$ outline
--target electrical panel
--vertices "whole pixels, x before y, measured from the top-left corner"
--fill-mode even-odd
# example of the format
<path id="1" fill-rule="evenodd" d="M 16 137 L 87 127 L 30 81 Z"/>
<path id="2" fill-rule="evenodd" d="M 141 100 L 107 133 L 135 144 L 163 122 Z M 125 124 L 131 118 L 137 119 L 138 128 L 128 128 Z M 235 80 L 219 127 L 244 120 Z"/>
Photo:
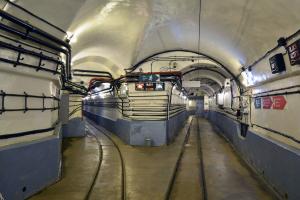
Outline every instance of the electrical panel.
<path id="1" fill-rule="evenodd" d="M 284 55 L 280 53 L 278 54 L 277 54 L 273 56 L 269 59 L 270 64 L 272 73 L 273 74 L 279 73 L 286 70 L 285 64 L 283 56 Z"/>

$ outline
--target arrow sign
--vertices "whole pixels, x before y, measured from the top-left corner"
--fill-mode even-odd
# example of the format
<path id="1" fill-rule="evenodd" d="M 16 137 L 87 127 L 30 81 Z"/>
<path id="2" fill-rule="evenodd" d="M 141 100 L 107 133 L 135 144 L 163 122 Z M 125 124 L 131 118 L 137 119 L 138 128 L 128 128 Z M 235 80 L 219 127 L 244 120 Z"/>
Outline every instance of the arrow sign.
<path id="1" fill-rule="evenodd" d="M 286 101 L 285 97 L 283 96 L 274 96 L 272 97 L 273 101 L 273 109 L 282 110 L 284 109 L 287 102 Z"/>
<path id="2" fill-rule="evenodd" d="M 271 98 L 269 97 L 263 97 L 262 99 L 263 105 L 263 109 L 270 109 L 271 108 L 273 103 Z"/>

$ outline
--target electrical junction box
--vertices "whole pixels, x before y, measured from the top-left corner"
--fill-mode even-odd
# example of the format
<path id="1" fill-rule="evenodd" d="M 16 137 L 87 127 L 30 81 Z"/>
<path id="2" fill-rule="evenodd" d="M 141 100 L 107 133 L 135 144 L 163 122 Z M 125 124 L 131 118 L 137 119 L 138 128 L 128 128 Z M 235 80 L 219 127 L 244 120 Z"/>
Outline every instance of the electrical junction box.
<path id="1" fill-rule="evenodd" d="M 269 59 L 270 64 L 272 73 L 273 74 L 279 73 L 286 70 L 285 64 L 283 56 L 283 54 L 279 53 L 280 54 L 276 54 Z"/>
<path id="2" fill-rule="evenodd" d="M 224 84 L 225 89 L 226 88 L 231 86 L 231 82 L 230 79 L 225 79 Z"/>

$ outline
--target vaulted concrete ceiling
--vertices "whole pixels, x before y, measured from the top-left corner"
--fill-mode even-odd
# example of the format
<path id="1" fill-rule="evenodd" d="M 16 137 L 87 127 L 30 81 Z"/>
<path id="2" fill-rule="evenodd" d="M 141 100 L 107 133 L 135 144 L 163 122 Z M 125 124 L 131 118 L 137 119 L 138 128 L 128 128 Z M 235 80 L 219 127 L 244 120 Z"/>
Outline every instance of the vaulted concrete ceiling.
<path id="1" fill-rule="evenodd" d="M 296 0 L 205 0 L 201 0 L 201 10 L 199 0 L 50 0 L 17 0 L 16 2 L 40 16 L 69 31 L 73 36 L 71 41 L 73 48 L 73 60 L 75 67 L 90 67 L 109 68 L 117 74 L 123 73 L 122 69 L 127 68 L 145 57 L 157 52 L 173 49 L 187 49 L 202 52 L 218 60 L 230 69 L 233 73 L 238 74 L 240 67 L 251 63 L 275 45 L 278 38 L 282 36 L 288 36 L 299 28 L 300 17 L 299 13 L 300 1 Z"/>

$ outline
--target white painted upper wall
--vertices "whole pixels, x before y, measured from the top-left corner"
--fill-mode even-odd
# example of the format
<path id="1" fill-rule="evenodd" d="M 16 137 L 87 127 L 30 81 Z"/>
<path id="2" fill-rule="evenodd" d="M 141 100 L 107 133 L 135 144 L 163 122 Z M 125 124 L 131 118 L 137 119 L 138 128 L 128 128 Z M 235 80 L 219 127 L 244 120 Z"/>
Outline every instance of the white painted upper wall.
<path id="1" fill-rule="evenodd" d="M 104 65 L 118 75 L 123 73 L 123 69 L 154 53 L 166 50 L 183 48 L 198 51 L 199 23 L 199 0 L 92 0 L 17 0 L 16 2 L 40 16 L 69 31 L 74 34 L 72 41 L 73 51 L 73 61 L 75 67 L 85 67 L 93 64 L 100 69 L 105 69 Z M 223 1 L 217 0 L 202 0 L 200 31 L 201 40 L 200 45 L 200 51 L 213 57 L 231 69 L 233 73 L 238 74 L 240 67 L 250 64 L 270 49 L 275 46 L 278 38 L 282 36 L 288 36 L 299 28 L 300 17 L 299 13 L 300 1 L 296 0 L 227 0 Z"/>

